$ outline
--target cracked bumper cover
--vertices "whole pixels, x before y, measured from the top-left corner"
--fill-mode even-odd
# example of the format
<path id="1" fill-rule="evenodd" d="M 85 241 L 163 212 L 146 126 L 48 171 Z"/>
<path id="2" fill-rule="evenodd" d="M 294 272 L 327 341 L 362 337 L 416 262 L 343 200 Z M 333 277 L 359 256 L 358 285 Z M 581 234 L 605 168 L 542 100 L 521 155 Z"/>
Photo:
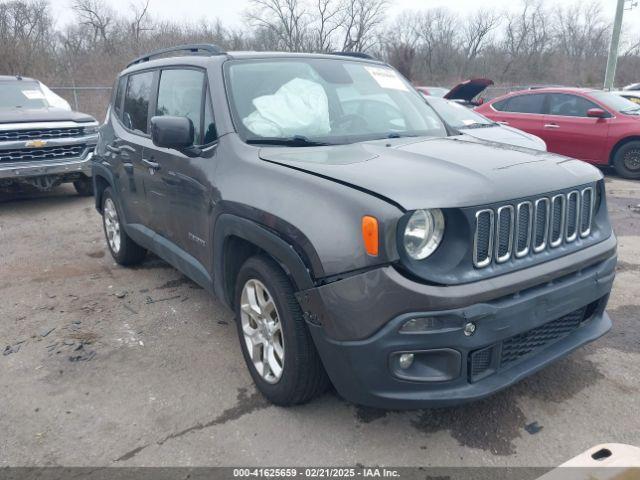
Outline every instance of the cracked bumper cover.
<path id="1" fill-rule="evenodd" d="M 436 286 L 417 283 L 403 276 L 392 267 L 383 267 L 298 293 L 298 299 L 327 372 L 339 393 L 354 403 L 385 408 L 415 408 L 445 406 L 483 398 L 516 382 L 560 358 L 577 348 L 604 335 L 611 327 L 610 319 L 604 310 L 614 280 L 616 260 L 616 240 L 613 235 L 603 242 L 561 258 L 495 278 L 458 286 Z M 588 305 L 596 305 L 589 317 L 567 335 L 553 341 L 515 363 L 478 380 L 472 380 L 470 370 L 470 353 L 539 327 Z M 453 376 L 442 382 L 401 379 L 392 361 L 398 352 L 449 352 L 459 365 Z M 398 333 L 407 320 L 418 317 L 431 317 L 443 320 L 422 333 Z M 470 336 L 464 335 L 463 328 L 468 321 L 476 324 L 476 332 Z"/>

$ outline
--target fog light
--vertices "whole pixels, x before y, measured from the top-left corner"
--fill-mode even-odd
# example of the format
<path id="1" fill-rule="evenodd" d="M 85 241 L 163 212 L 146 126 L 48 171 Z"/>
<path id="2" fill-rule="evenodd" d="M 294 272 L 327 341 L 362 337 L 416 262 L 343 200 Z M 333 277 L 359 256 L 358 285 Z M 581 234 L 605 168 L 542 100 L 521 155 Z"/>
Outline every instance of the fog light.
<path id="1" fill-rule="evenodd" d="M 466 336 L 470 336 L 474 334 L 476 330 L 476 326 L 475 323 L 471 322 L 469 322 L 465 324 L 464 329 L 464 335 Z"/>
<path id="2" fill-rule="evenodd" d="M 410 353 L 404 353 L 406 354 L 401 354 L 399 358 L 399 365 L 401 369 L 405 370 L 409 368 L 413 364 L 414 358 L 414 354 Z"/>

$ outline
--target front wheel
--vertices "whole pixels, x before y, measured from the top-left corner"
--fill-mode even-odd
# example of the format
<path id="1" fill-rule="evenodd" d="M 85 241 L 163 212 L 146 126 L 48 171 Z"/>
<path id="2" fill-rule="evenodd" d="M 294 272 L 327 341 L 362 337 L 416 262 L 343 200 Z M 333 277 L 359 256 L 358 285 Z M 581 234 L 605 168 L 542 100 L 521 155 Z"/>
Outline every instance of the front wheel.
<path id="1" fill-rule="evenodd" d="M 283 406 L 287 406 L 304 403 L 324 392 L 328 385 L 329 381 L 303 317 L 302 312 L 294 296 L 294 291 L 291 283 L 280 267 L 270 258 L 262 256 L 255 256 L 246 261 L 238 274 L 235 293 L 235 308 L 238 333 L 244 358 L 251 375 L 259 391 L 272 403 Z"/>
<path id="2" fill-rule="evenodd" d="M 92 179 L 86 177 L 79 180 L 74 181 L 73 184 L 76 191 L 80 196 L 91 196 L 94 194 L 93 185 Z"/>
<path id="3" fill-rule="evenodd" d="M 112 256 L 117 263 L 121 265 L 133 265 L 142 262 L 146 254 L 146 250 L 134 242 L 127 234 L 122 225 L 122 216 L 118 207 L 111 188 L 107 188 L 103 193 L 102 200 L 102 209 L 103 227 L 108 247 Z"/>
<path id="4" fill-rule="evenodd" d="M 617 173 L 624 178 L 631 179 L 640 179 L 640 141 L 630 141 L 619 148 L 614 157 L 613 161 L 613 165 Z"/>

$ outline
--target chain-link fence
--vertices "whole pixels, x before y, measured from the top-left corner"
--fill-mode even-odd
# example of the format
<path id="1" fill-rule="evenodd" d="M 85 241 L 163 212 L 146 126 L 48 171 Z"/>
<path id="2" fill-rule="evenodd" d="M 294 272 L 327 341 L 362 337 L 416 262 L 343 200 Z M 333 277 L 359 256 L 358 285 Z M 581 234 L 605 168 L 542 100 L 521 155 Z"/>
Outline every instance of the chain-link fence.
<path id="1" fill-rule="evenodd" d="M 102 121 L 106 113 L 106 109 L 111 97 L 112 86 L 59 86 L 57 87 L 48 87 L 53 91 L 68 101 L 71 106 L 74 110 L 90 114 L 100 121 Z"/>

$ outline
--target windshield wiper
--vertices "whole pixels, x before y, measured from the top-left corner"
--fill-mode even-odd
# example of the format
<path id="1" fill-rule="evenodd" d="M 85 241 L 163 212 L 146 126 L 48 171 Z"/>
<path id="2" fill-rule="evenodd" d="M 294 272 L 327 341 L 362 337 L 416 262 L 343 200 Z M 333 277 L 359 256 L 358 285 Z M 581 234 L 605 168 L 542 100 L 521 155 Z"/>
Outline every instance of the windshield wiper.
<path id="1" fill-rule="evenodd" d="M 321 146 L 325 146 L 330 145 L 330 143 L 311 140 L 304 136 L 296 135 L 295 136 L 286 138 L 256 138 L 248 139 L 245 143 L 252 144 L 276 145 L 298 147 Z"/>
<path id="2" fill-rule="evenodd" d="M 485 123 L 476 122 L 468 124 L 467 124 L 457 128 L 462 129 L 472 129 L 481 128 L 492 127 L 498 125 L 495 123 Z"/>

